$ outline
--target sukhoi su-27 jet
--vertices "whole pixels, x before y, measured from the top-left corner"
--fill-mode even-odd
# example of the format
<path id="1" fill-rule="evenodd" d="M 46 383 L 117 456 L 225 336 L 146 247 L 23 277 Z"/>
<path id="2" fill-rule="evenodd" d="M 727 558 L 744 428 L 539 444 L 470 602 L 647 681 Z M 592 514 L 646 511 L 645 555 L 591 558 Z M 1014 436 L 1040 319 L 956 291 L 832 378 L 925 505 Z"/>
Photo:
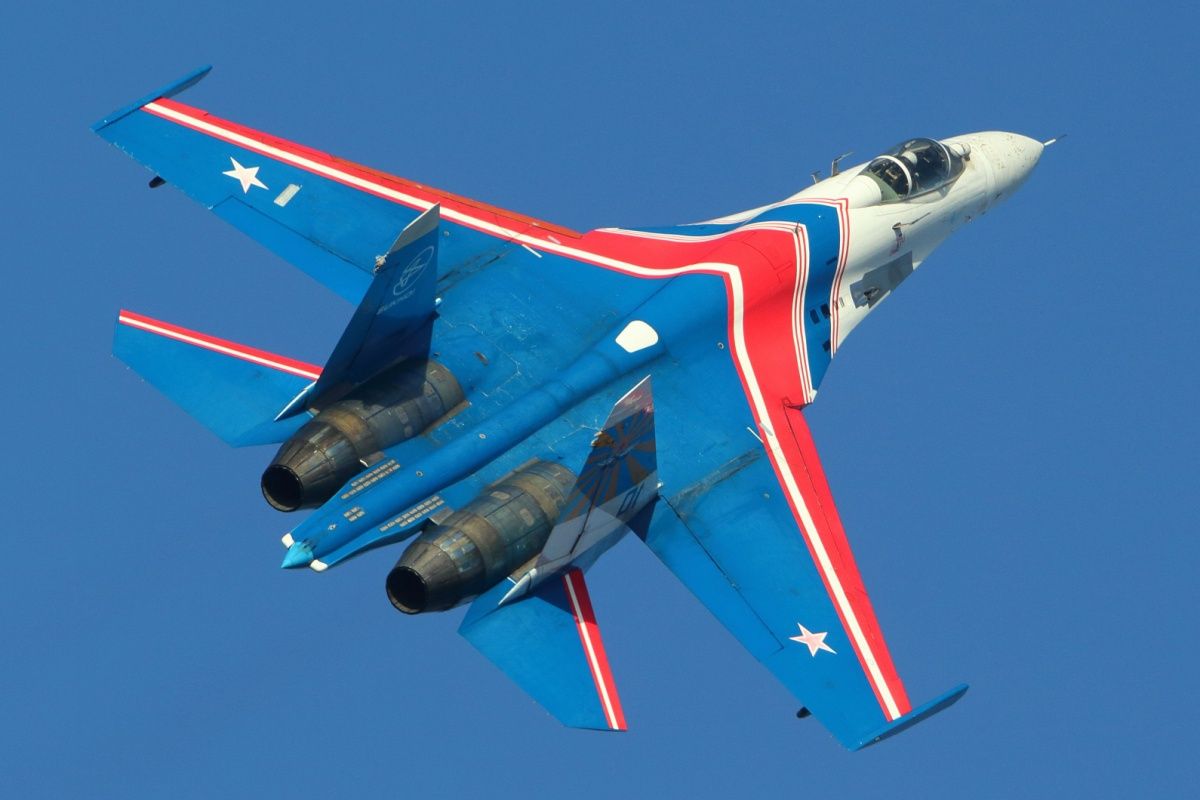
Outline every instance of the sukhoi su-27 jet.
<path id="1" fill-rule="evenodd" d="M 596 559 L 627 533 L 638 537 L 745 647 L 847 748 L 862 748 L 907 728 L 960 699 L 964 685 L 916 706 L 906 693 L 857 568 L 803 413 L 844 340 L 949 235 L 1016 191 L 1037 163 L 1044 143 L 1005 131 L 908 140 L 864 164 L 840 170 L 782 201 L 704 223 L 648 228 L 603 228 L 581 233 L 379 172 L 211 115 L 173 99 L 208 73 L 205 67 L 100 120 L 93 130 L 153 171 L 152 187 L 169 183 L 357 307 L 322 367 L 125 310 L 117 318 L 114 354 L 231 446 L 279 445 L 260 481 L 265 500 L 280 511 L 312 510 L 283 536 L 283 568 L 326 571 L 369 549 L 407 543 L 386 581 L 386 595 L 397 610 L 412 615 L 471 604 L 458 631 L 556 718 L 571 727 L 625 730 L 626 719 L 584 575 Z"/>

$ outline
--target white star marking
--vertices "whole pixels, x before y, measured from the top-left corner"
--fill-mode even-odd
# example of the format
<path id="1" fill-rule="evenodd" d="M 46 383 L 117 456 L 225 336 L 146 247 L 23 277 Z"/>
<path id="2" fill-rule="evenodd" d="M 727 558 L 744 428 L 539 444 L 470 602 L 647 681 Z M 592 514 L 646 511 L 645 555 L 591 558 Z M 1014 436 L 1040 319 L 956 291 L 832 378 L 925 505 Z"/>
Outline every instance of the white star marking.
<path id="1" fill-rule="evenodd" d="M 824 639 L 829 634 L 826 632 L 818 632 L 816 633 L 809 631 L 804 625 L 797 623 L 802 635 L 789 637 L 791 641 L 795 641 L 805 645 L 809 648 L 810 655 L 814 657 L 820 649 L 836 654 L 835 650 L 825 643 Z"/>
<path id="2" fill-rule="evenodd" d="M 239 181 L 244 193 L 248 193 L 251 186 L 256 186 L 265 189 L 269 189 L 266 185 L 260 181 L 257 175 L 259 167 L 245 167 L 239 163 L 235 158 L 229 157 L 234 169 L 221 173 Z"/>

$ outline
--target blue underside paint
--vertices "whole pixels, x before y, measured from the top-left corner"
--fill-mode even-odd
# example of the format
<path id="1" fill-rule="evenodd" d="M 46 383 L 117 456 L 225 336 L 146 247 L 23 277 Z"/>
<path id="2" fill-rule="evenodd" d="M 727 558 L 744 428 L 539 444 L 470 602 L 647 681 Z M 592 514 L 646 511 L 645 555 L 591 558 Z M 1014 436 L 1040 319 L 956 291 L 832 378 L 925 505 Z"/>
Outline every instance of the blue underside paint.
<path id="1" fill-rule="evenodd" d="M 304 415 L 279 422 L 273 421 L 278 411 L 311 382 L 309 378 L 300 377 L 118 323 L 114 334 L 114 354 L 228 444 L 238 446 L 277 443 L 286 439 L 311 417 Z"/>
<path id="2" fill-rule="evenodd" d="M 804 541 L 800 535 L 768 461 L 751 452 L 727 460 L 717 474 L 680 491 L 666 492 L 667 508 L 658 511 L 646 543 L 696 596 L 761 662 L 846 745 L 886 722 Z M 810 631 L 828 633 L 825 642 L 837 652 L 810 652 L 807 647 L 788 638 L 798 635 L 801 623 Z"/>
<path id="3" fill-rule="evenodd" d="M 474 602 L 459 629 L 459 633 L 565 726 L 601 730 L 609 729 L 579 635 L 562 579 L 556 578 L 541 585 L 530 595 L 504 606 L 496 605 L 513 584 L 506 579 Z"/>

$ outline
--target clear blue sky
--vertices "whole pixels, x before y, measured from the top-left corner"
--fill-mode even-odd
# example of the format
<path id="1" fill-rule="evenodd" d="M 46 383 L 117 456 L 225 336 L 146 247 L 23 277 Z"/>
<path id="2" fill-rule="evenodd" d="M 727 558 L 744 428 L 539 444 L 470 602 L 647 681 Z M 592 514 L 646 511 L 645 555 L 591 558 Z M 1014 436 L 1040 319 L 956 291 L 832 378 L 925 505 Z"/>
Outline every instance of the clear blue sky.
<path id="1" fill-rule="evenodd" d="M 649 14 L 640 2 L 593 9 L 342 2 L 338 3 L 40 4 L 7 9 L 0 36 L 3 59 L 3 263 L 5 576 L 0 582 L 0 794 L 7 797 L 516 796 L 563 790 L 575 796 L 1176 797 L 1197 786 L 1197 488 L 1196 42 L 1199 15 L 1191 4 L 1062 4 L 682 4 Z M 845 149 L 865 158 L 905 137 L 1004 128 L 1043 138 L 1066 132 L 1017 196 L 949 241 L 842 349 L 809 416 L 849 533 L 901 674 L 918 703 L 962 680 L 973 687 L 960 705 L 875 749 L 848 754 L 815 722 L 795 720 L 796 704 L 635 540 L 616 548 L 592 573 L 591 588 L 632 730 L 621 736 L 563 730 L 454 634 L 460 612 L 406 619 L 386 602 L 382 579 L 399 552 L 375 552 L 324 575 L 279 571 L 286 520 L 263 503 L 256 482 L 270 450 L 230 451 L 108 355 L 115 312 L 121 306 L 320 363 L 351 313 L 344 303 L 170 189 L 146 191 L 147 172 L 88 132 L 91 121 L 204 62 L 216 68 L 185 100 L 228 117 L 389 171 L 576 228 L 697 221 L 784 197 Z"/>

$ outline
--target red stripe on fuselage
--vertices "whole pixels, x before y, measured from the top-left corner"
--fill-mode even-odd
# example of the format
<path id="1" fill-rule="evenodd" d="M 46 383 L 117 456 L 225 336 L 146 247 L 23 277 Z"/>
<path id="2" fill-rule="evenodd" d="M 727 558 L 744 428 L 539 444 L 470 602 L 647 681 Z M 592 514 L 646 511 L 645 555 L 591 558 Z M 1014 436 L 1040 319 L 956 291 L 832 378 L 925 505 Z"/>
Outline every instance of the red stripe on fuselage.
<path id="1" fill-rule="evenodd" d="M 819 202 L 827 202 L 836 206 L 838 215 L 840 231 L 840 245 L 839 258 L 830 295 L 831 320 L 830 353 L 831 357 L 836 354 L 840 335 L 840 308 L 839 301 L 842 281 L 848 258 L 850 232 L 849 225 L 849 211 L 848 200 L 842 198 L 832 201 L 815 201 Z"/>

